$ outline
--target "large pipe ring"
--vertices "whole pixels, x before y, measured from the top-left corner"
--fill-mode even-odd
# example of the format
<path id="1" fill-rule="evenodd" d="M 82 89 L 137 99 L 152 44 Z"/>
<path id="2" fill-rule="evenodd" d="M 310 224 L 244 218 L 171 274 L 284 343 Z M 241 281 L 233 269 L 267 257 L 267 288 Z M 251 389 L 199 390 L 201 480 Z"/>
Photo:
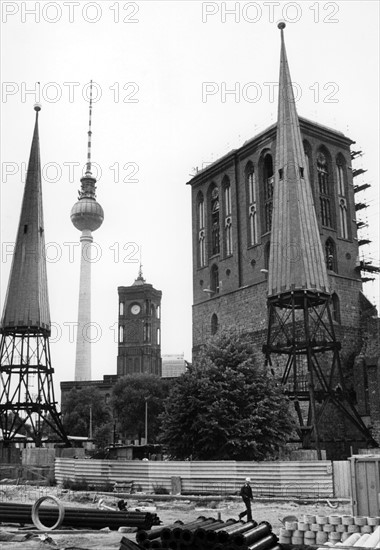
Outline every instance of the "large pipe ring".
<path id="1" fill-rule="evenodd" d="M 33 524 L 40 530 L 46 530 L 50 531 L 56 529 L 60 527 L 63 521 L 65 515 L 65 511 L 64 507 L 61 503 L 56 497 L 52 496 L 46 496 L 38 498 L 32 507 L 31 513 Z M 59 516 L 55 524 L 50 527 L 43 525 L 39 518 L 39 509 L 41 505 L 45 500 L 51 500 L 55 502 L 58 507 Z"/>

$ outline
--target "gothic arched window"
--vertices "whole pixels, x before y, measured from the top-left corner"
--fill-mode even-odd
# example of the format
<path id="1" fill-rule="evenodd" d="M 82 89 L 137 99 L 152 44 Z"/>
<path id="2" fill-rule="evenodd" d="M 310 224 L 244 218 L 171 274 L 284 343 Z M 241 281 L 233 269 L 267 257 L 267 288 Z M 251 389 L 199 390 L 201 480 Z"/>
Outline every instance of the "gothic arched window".
<path id="1" fill-rule="evenodd" d="M 263 173 L 264 179 L 263 183 L 264 207 L 264 228 L 265 232 L 269 232 L 271 229 L 272 220 L 273 200 L 273 188 L 274 184 L 273 167 L 273 160 L 271 154 L 267 153 L 264 158 L 263 169 Z"/>
<path id="2" fill-rule="evenodd" d="M 256 180 L 255 173 L 253 164 L 251 162 L 247 164 L 245 172 L 246 176 L 246 182 L 248 201 L 248 244 L 251 246 L 257 244 L 258 240 L 257 217 L 257 203 Z"/>
<path id="3" fill-rule="evenodd" d="M 211 318 L 211 334 L 214 335 L 215 335 L 218 329 L 218 318 L 216 314 L 214 313 Z"/>
<path id="4" fill-rule="evenodd" d="M 328 164 L 326 155 L 320 150 L 317 157 L 317 163 L 318 181 L 320 200 L 320 208 L 322 225 L 328 227 L 333 227 L 332 223 L 331 202 L 331 195 L 329 179 Z"/>
<path id="5" fill-rule="evenodd" d="M 231 192 L 231 186 L 228 178 L 225 178 L 223 184 L 224 206 L 224 221 L 225 243 L 225 255 L 228 256 L 232 255 L 233 251 L 232 228 L 232 215 Z"/>
<path id="6" fill-rule="evenodd" d="M 211 192 L 210 209 L 211 231 L 211 257 L 220 253 L 220 211 L 219 194 L 218 187 L 214 186 Z"/>
<path id="7" fill-rule="evenodd" d="M 201 192 L 198 197 L 197 206 L 198 243 L 198 263 L 199 267 L 204 267 L 206 263 L 206 259 L 205 240 L 206 236 L 205 231 L 205 219 L 204 202 L 204 198 Z"/>
<path id="8" fill-rule="evenodd" d="M 339 156 L 336 163 L 337 188 L 338 192 L 339 214 L 339 236 L 344 239 L 349 239 L 348 228 L 348 210 L 346 194 L 346 187 L 345 168 L 344 161 L 341 156 Z"/>
<path id="9" fill-rule="evenodd" d="M 119 314 L 120 316 L 124 315 L 124 302 L 120 302 L 119 305 Z"/>

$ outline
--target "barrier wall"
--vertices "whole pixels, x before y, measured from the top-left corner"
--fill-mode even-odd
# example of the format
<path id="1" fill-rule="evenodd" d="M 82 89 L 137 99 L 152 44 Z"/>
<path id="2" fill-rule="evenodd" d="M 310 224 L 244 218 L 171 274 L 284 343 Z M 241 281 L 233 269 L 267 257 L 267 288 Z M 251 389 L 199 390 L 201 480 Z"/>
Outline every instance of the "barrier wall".
<path id="1" fill-rule="evenodd" d="M 61 485 L 66 478 L 76 482 L 86 480 L 89 485 L 113 484 L 125 481 L 134 481 L 134 491 L 152 493 L 157 486 L 164 487 L 170 494 L 172 477 L 181 477 L 181 494 L 200 494 L 232 495 L 237 494 L 246 477 L 250 476 L 254 497 L 277 498 L 329 498 L 342 496 L 334 494 L 333 471 L 332 461 L 278 462 L 192 461 L 122 461 L 55 458 L 55 479 Z"/>

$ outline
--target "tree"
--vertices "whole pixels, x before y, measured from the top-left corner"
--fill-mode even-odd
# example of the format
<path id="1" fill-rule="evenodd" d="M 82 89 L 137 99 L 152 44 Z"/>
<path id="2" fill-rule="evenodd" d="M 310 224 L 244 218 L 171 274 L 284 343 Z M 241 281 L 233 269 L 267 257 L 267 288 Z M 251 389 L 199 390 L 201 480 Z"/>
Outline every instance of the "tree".
<path id="1" fill-rule="evenodd" d="M 201 460 L 262 460 L 269 457 L 274 457 L 293 429 L 293 422 L 289 409 L 289 402 L 283 393 L 281 386 L 266 367 L 254 363 L 252 346 L 246 337 L 224 334 L 211 340 L 203 349 L 196 361 L 177 381 L 171 391 L 162 418 L 162 428 L 160 440 L 174 457 L 181 459 L 190 457 Z"/>
<path id="2" fill-rule="evenodd" d="M 114 386 L 111 401 L 112 405 L 117 417 L 119 428 L 132 439 L 137 437 L 140 442 L 145 433 L 145 408 L 147 399 L 148 415 L 148 443 L 155 443 L 160 425 L 159 415 L 163 412 L 164 406 L 164 401 L 168 394 L 168 390 L 170 382 L 155 375 L 143 374 L 136 374 L 122 377 Z"/>
<path id="3" fill-rule="evenodd" d="M 95 443 L 97 443 L 97 437 L 96 435 L 98 431 L 103 432 L 106 425 L 111 433 L 112 428 L 111 422 L 111 414 L 101 394 L 97 388 L 88 387 L 80 389 L 73 388 L 68 394 L 63 411 L 63 424 L 67 435 L 88 437 L 90 433 L 90 416 L 91 414 L 93 432 Z"/>

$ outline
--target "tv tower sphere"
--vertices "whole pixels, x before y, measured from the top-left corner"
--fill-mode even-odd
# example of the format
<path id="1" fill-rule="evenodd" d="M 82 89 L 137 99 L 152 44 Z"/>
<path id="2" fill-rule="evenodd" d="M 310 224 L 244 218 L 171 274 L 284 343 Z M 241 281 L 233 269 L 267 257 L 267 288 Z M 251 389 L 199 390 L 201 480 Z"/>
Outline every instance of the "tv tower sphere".
<path id="1" fill-rule="evenodd" d="M 93 198 L 84 197 L 78 200 L 73 206 L 70 214 L 70 218 L 74 226 L 81 231 L 85 230 L 94 231 L 98 229 L 102 225 L 104 218 L 104 214 L 103 209 L 99 203 Z"/>

